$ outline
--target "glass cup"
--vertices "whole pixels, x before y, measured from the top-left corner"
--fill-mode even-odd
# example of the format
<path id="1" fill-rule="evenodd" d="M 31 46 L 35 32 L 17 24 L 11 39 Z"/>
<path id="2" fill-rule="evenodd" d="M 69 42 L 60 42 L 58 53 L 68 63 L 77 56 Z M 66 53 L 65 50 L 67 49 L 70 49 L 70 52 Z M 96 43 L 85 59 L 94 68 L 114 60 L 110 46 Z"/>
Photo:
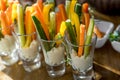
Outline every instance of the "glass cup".
<path id="1" fill-rule="evenodd" d="M 48 73 L 49 76 L 52 77 L 58 77 L 64 75 L 65 71 L 65 55 L 64 57 L 65 51 L 65 47 L 62 40 L 64 39 L 54 40 L 46 40 L 40 39 L 41 45 L 43 52 L 45 60 L 46 65 L 46 69 Z"/>
<path id="2" fill-rule="evenodd" d="M 85 45 L 76 45 L 72 44 L 67 34 L 66 39 L 66 43 L 67 41 L 69 55 L 68 55 L 70 59 L 70 63 L 72 67 L 73 74 L 74 80 L 92 80 L 94 77 L 93 62 L 94 51 L 97 38 L 95 34 L 92 35 L 92 39 L 90 43 L 91 44 Z M 79 50 L 77 49 L 83 49 L 82 55 L 80 56 L 78 56 L 78 52 Z M 85 51 L 86 50 L 88 51 Z"/>
<path id="3" fill-rule="evenodd" d="M 19 53 L 19 57 L 23 64 L 23 66 L 25 70 L 25 71 L 30 72 L 40 68 L 41 66 L 41 62 L 40 58 L 41 60 L 40 53 L 40 44 L 37 38 L 37 36 L 36 32 L 34 32 L 30 34 L 24 35 L 20 35 L 17 33 L 13 32 L 14 35 L 16 39 L 16 44 L 18 45 Z M 23 43 L 23 39 L 24 37 L 24 41 Z"/>
<path id="4" fill-rule="evenodd" d="M 19 59 L 18 56 L 18 51 L 16 47 L 15 40 L 15 38 L 13 36 L 11 31 L 12 27 L 10 25 L 9 27 L 1 28 L 0 29 L 0 54 L 2 61 L 2 63 L 8 66 L 15 64 Z"/>

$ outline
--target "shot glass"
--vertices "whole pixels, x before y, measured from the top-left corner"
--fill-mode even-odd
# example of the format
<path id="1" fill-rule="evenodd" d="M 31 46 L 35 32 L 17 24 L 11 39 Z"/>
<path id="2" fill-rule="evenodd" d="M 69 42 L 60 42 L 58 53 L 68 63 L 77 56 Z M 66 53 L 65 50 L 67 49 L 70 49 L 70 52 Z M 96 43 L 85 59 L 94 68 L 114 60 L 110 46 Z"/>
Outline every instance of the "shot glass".
<path id="1" fill-rule="evenodd" d="M 91 44 L 85 45 L 76 45 L 72 44 L 68 36 L 66 36 L 66 43 L 67 41 L 69 55 L 68 55 L 70 59 L 70 63 L 72 67 L 73 74 L 74 80 L 92 80 L 94 77 L 93 62 L 94 51 L 97 37 L 96 38 L 96 34 L 94 34 L 92 35 L 92 39 L 90 43 Z M 78 56 L 78 53 L 79 49 L 82 49 L 82 55 L 80 56 Z"/>
<path id="2" fill-rule="evenodd" d="M 12 34 L 11 28 L 13 27 L 10 26 L 8 27 L 2 28 L 1 26 L 0 31 L 0 54 L 2 61 L 3 64 L 9 66 L 14 64 L 19 60 L 18 55 L 18 49 L 16 48 L 15 39 Z"/>
<path id="3" fill-rule="evenodd" d="M 19 54 L 19 57 L 23 64 L 23 66 L 25 70 L 25 71 L 30 72 L 31 72 L 40 68 L 41 66 L 41 59 L 39 51 L 40 53 L 40 44 L 37 38 L 37 36 L 36 32 L 30 33 L 32 34 L 21 35 L 15 32 L 13 33 L 16 39 L 16 43 L 18 46 L 19 52 L 18 56 Z"/>
<path id="4" fill-rule="evenodd" d="M 65 51 L 65 47 L 62 41 L 64 39 L 54 40 L 46 40 L 40 39 L 41 45 L 43 52 L 46 65 L 46 69 L 47 71 L 49 76 L 52 77 L 59 77 L 63 75 L 64 75 L 65 71 L 65 67 L 66 69 L 65 64 L 65 55 L 64 57 Z"/>

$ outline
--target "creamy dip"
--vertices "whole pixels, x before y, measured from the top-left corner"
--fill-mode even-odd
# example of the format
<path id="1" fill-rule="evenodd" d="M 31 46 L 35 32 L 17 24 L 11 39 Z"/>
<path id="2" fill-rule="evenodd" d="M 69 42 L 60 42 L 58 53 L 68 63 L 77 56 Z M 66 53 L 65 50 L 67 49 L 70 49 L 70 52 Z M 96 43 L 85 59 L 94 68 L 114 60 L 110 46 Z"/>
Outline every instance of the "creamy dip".
<path id="1" fill-rule="evenodd" d="M 71 58 L 72 60 L 72 66 L 73 68 L 81 71 L 85 71 L 87 69 L 92 66 L 92 59 L 90 55 L 88 55 L 85 59 L 85 56 L 82 56 L 80 57 L 75 54 L 77 54 L 76 51 L 72 50 Z"/>
<path id="2" fill-rule="evenodd" d="M 0 41 L 0 54 L 2 52 L 6 52 L 6 54 L 10 54 L 11 53 L 14 48 L 15 50 L 15 38 L 13 36 L 5 35 L 4 38 L 3 37 Z"/>
<path id="3" fill-rule="evenodd" d="M 61 63 L 64 59 L 64 51 L 65 53 L 64 47 L 60 46 L 56 48 L 54 47 L 49 51 L 45 54 L 44 53 L 45 57 L 45 60 L 47 64 L 52 65 L 57 65 Z"/>
<path id="4" fill-rule="evenodd" d="M 38 41 L 34 40 L 33 40 L 30 45 L 30 47 L 24 48 L 23 47 L 21 51 L 23 52 L 20 53 L 20 57 L 24 60 L 29 60 L 27 61 L 34 60 L 36 57 L 38 53 L 39 55 L 39 47 L 38 49 L 39 44 Z"/>

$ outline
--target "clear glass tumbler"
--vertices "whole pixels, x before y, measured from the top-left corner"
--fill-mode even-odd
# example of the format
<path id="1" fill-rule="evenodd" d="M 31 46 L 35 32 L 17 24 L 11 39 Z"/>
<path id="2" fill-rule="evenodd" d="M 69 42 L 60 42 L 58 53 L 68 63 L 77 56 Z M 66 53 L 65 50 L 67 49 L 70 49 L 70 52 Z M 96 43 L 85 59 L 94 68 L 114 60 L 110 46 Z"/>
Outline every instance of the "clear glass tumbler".
<path id="1" fill-rule="evenodd" d="M 41 45 L 43 52 L 45 60 L 46 66 L 47 71 L 50 77 L 58 77 L 64 75 L 65 71 L 65 55 L 64 57 L 65 51 L 65 47 L 62 40 L 64 39 L 54 40 L 46 40 L 40 39 Z"/>
<path id="2" fill-rule="evenodd" d="M 70 59 L 70 63 L 72 67 L 73 74 L 74 80 L 92 80 L 92 78 L 94 78 L 93 62 L 94 51 L 97 37 L 95 36 L 97 35 L 93 34 L 92 39 L 90 43 L 91 44 L 85 45 L 76 45 L 72 44 L 68 36 L 66 36 L 67 46 L 68 44 L 69 55 L 68 55 Z M 82 55 L 80 56 L 78 56 L 78 52 L 79 50 L 77 49 L 82 49 Z"/>
<path id="3" fill-rule="evenodd" d="M 25 70 L 25 71 L 30 72 L 34 70 L 39 69 L 41 67 L 41 63 L 40 50 L 40 42 L 38 41 L 36 32 L 30 33 L 32 34 L 22 35 L 18 35 L 20 34 L 13 32 L 15 33 L 13 33 L 16 39 L 16 44 L 18 45 L 19 53 L 19 57 L 23 64 L 23 66 Z"/>
<path id="4" fill-rule="evenodd" d="M 10 26 L 8 27 L 2 28 L 1 26 L 0 31 L 0 54 L 2 61 L 2 63 L 8 66 L 15 64 L 19 59 L 18 56 L 18 51 L 16 47 L 15 40 L 15 39 L 12 34 L 12 30 L 11 32 L 12 27 Z"/>

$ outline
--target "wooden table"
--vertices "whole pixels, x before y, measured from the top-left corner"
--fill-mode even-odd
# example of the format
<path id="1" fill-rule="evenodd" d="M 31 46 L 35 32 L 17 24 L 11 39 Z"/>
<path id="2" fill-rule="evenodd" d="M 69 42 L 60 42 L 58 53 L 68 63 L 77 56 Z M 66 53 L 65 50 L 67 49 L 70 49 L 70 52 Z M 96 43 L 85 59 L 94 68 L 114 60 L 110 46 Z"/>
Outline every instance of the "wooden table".
<path id="1" fill-rule="evenodd" d="M 102 76 L 100 80 L 120 80 L 120 53 L 117 52 L 113 50 L 109 41 L 107 41 L 105 45 L 102 48 L 96 49 L 95 48 L 94 64 L 94 70 Z M 38 70 L 34 71 L 30 73 L 29 72 L 25 72 L 22 66 L 23 65 L 18 65 L 16 64 L 12 66 L 6 68 L 3 72 L 4 72 L 9 75 L 9 76 L 15 80 L 73 80 L 72 71 L 70 66 L 67 66 L 66 73 L 62 77 L 56 78 L 50 78 L 47 73 L 46 70 L 44 63 L 44 61 L 42 67 Z M 95 11 L 94 15 L 95 15 L 96 18 L 105 20 L 110 21 L 114 23 L 114 24 L 116 28 L 119 23 L 120 25 L 120 16 L 110 16 L 104 15 Z"/>

